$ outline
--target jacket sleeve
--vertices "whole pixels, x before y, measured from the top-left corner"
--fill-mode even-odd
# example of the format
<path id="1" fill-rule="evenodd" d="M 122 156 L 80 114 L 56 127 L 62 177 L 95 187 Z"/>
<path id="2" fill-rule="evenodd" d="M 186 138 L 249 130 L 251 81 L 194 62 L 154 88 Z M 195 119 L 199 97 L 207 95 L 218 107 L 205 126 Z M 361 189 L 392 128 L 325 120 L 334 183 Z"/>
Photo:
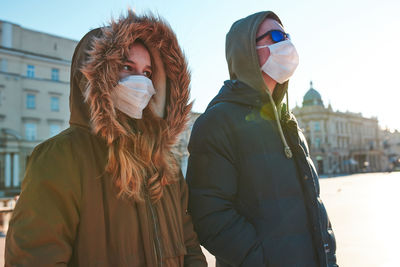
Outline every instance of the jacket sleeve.
<path id="1" fill-rule="evenodd" d="M 181 186 L 182 198 L 183 216 L 183 227 L 185 244 L 187 253 L 184 258 L 184 266 L 191 267 L 200 267 L 207 266 L 207 263 L 204 254 L 203 254 L 199 244 L 197 235 L 193 228 L 192 220 L 187 210 L 188 206 L 188 187 L 182 176 Z"/>
<path id="2" fill-rule="evenodd" d="M 327 257 L 328 267 L 338 267 L 336 260 L 336 242 L 335 237 L 330 220 L 325 207 L 321 199 L 319 197 L 318 200 L 318 204 L 322 221 L 321 226 L 322 224 L 322 233 L 324 242 L 324 246 L 325 252 Z"/>
<path id="3" fill-rule="evenodd" d="M 79 220 L 79 205 L 81 190 L 80 182 L 77 178 L 77 173 L 73 171 L 77 165 L 72 156 L 69 145 L 60 145 L 49 142 L 41 145 L 35 149 L 30 158 L 26 171 L 19 200 L 15 207 L 6 238 L 5 257 L 5 266 L 67 266 L 72 253 L 72 247 L 75 237 Z"/>
<path id="4" fill-rule="evenodd" d="M 193 129 L 189 146 L 190 154 L 187 175 L 187 180 L 190 192 L 189 207 L 200 242 L 203 246 L 220 260 L 234 266 L 265 266 L 263 250 L 254 227 L 245 217 L 238 213 L 235 207 L 235 196 L 237 192 L 237 185 L 238 173 L 233 162 L 233 144 L 231 138 L 221 126 L 221 122 L 205 121 L 201 117 L 196 122 Z"/>
<path id="5" fill-rule="evenodd" d="M 302 132 L 298 132 L 299 139 L 301 143 L 305 153 L 306 159 L 311 168 L 313 176 L 315 177 L 316 192 L 318 196 L 318 206 L 319 210 L 322 220 L 322 232 L 324 243 L 324 247 L 327 257 L 328 267 L 338 267 L 336 260 L 336 242 L 335 237 L 329 217 L 326 210 L 325 206 L 319 196 L 320 194 L 320 188 L 317 171 L 310 156 L 309 148 L 305 137 Z"/>
<path id="6" fill-rule="evenodd" d="M 328 232 L 330 240 L 331 245 L 332 244 L 330 249 L 327 254 L 328 263 L 328 267 L 338 267 L 336 257 L 336 242 L 334 233 L 332 229 L 331 223 L 330 222 L 328 218 L 329 223 L 328 226 Z"/>
<path id="7" fill-rule="evenodd" d="M 336 259 L 336 242 L 335 237 L 329 217 L 326 211 L 326 209 L 321 199 L 319 198 L 318 197 L 319 203 L 318 203 L 322 218 L 322 233 L 324 242 L 324 246 L 327 258 L 328 266 L 329 267 L 338 267 Z"/>

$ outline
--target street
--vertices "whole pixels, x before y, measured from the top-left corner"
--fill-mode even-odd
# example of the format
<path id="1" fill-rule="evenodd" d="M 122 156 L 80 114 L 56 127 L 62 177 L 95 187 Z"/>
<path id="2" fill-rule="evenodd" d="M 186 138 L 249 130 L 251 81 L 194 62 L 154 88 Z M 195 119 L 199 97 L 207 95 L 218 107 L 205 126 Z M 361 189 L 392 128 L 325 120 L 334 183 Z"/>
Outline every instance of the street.
<path id="1" fill-rule="evenodd" d="M 394 173 L 381 173 L 359 174 L 326 179 L 321 179 L 321 195 L 328 211 L 334 230 L 337 242 L 337 256 L 339 266 L 350 267 L 393 267 L 400 266 L 397 254 L 400 248 L 399 242 L 400 238 L 400 231 L 398 230 L 400 218 L 399 208 L 400 200 L 400 172 Z"/>
<path id="2" fill-rule="evenodd" d="M 400 265 L 396 255 L 400 249 L 399 241 L 400 239 L 400 233 L 398 226 L 400 219 L 398 203 L 400 205 L 400 172 L 392 173 L 379 173 L 359 174 L 330 178 L 320 178 L 321 190 L 321 196 L 327 209 L 335 232 L 337 243 L 337 255 L 339 267 L 395 267 Z M 0 241 L 0 265 L 3 266 L 4 243 L 5 239 L 1 236 Z M 215 266 L 215 259 L 209 254 L 206 255 L 210 266 Z"/>

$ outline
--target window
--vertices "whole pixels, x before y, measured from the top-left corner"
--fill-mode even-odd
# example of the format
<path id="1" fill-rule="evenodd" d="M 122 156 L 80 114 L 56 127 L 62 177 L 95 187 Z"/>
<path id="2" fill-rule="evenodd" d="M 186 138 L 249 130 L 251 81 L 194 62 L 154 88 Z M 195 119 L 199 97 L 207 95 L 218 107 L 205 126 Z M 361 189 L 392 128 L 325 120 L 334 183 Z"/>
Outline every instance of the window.
<path id="1" fill-rule="evenodd" d="M 374 147 L 374 141 L 370 141 L 369 144 L 369 150 L 374 150 L 375 145 Z"/>
<path id="2" fill-rule="evenodd" d="M 7 59 L 0 59 L 1 64 L 0 67 L 0 71 L 5 72 L 7 72 L 8 66 L 7 66 L 8 64 Z"/>
<path id="3" fill-rule="evenodd" d="M 36 124 L 34 123 L 26 123 L 25 126 L 25 135 L 27 140 L 32 141 L 36 140 L 37 130 Z"/>
<path id="4" fill-rule="evenodd" d="M 59 111 L 59 97 L 53 96 L 51 98 L 51 111 Z"/>
<path id="5" fill-rule="evenodd" d="M 29 109 L 35 109 L 36 107 L 36 95 L 31 93 L 28 93 L 26 96 L 26 108 Z"/>
<path id="6" fill-rule="evenodd" d="M 35 66 L 33 65 L 27 65 L 27 77 L 34 78 L 35 76 Z"/>
<path id="7" fill-rule="evenodd" d="M 320 127 L 320 122 L 316 121 L 318 122 L 314 122 L 314 130 L 316 131 L 320 131 L 321 130 Z"/>
<path id="8" fill-rule="evenodd" d="M 59 69 L 55 68 L 52 68 L 51 73 L 51 80 L 55 81 L 59 81 Z"/>
<path id="9" fill-rule="evenodd" d="M 320 148 L 321 144 L 321 142 L 320 138 L 316 138 L 315 141 L 315 146 L 316 148 Z"/>
<path id="10" fill-rule="evenodd" d="M 50 137 L 52 137 L 56 135 L 60 132 L 60 125 L 56 124 L 51 124 L 50 127 Z"/>

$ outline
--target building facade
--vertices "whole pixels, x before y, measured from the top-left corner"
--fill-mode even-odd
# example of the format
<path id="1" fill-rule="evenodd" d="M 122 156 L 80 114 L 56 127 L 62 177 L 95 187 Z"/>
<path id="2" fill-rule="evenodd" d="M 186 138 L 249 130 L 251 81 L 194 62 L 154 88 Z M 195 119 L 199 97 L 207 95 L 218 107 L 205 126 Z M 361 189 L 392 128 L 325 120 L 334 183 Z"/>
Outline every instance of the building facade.
<path id="1" fill-rule="evenodd" d="M 197 119 L 201 114 L 202 113 L 191 112 L 189 115 L 189 120 L 185 129 L 181 134 L 178 139 L 178 141 L 174 148 L 174 154 L 175 154 L 179 164 L 180 164 L 183 175 L 186 176 L 187 167 L 189 155 L 188 149 L 187 149 L 192 129 L 194 124 Z"/>
<path id="2" fill-rule="evenodd" d="M 386 157 L 387 157 L 388 161 L 388 171 L 395 170 L 396 170 L 400 171 L 400 133 L 398 130 L 392 131 L 388 130 L 390 129 L 386 129 L 384 130 L 383 131 L 383 145 Z"/>
<path id="3" fill-rule="evenodd" d="M 320 174 L 331 174 L 382 171 L 387 167 L 387 158 L 384 153 L 383 146 L 382 132 L 378 124 L 378 119 L 374 117 L 370 118 L 365 118 L 360 113 L 333 111 L 331 104 L 325 107 L 320 94 L 313 88 L 312 81 L 308 92 L 304 95 L 303 102 L 301 107 L 296 106 L 292 111 L 298 120 L 299 126 L 305 135 L 309 145 L 311 156 L 317 169 Z"/>
<path id="4" fill-rule="evenodd" d="M 71 60 L 77 41 L 27 29 L 15 24 L 5 21 L 0 21 L 0 197 L 12 196 L 19 193 L 21 183 L 24 173 L 27 160 L 34 147 L 41 142 L 57 134 L 69 126 L 69 80 Z"/>

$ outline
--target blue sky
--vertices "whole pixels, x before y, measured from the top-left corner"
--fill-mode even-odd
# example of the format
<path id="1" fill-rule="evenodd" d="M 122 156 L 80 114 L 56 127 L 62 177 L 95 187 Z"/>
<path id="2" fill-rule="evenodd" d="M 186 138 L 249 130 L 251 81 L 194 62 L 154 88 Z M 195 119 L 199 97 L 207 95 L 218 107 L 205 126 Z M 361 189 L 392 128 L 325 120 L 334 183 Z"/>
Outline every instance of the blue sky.
<path id="1" fill-rule="evenodd" d="M 334 1 L 316 0 L 286 0 L 266 1 L 248 0 L 244 1 L 226 0 L 179 1 L 145 0 L 136 1 L 84 0 L 57 1 L 43 0 L 0 0 L 0 19 L 10 21 L 25 27 L 78 40 L 89 30 L 107 23 L 112 16 L 117 16 L 130 6 L 140 13 L 151 11 L 162 16 L 171 24 L 188 59 L 192 74 L 192 97 L 195 101 L 194 111 L 202 112 L 212 98 L 219 90 L 224 80 L 229 79 L 225 58 L 225 36 L 233 22 L 252 13 L 264 10 L 272 10 L 278 14 L 297 48 L 300 58 L 300 65 L 290 82 L 289 91 L 291 106 L 302 103 L 302 98 L 308 89 L 310 80 L 314 81 L 314 88 L 320 92 L 325 104 L 331 103 L 334 110 L 360 112 L 366 117 L 377 116 L 381 126 L 400 129 L 399 113 L 400 109 L 400 84 L 397 77 L 400 76 L 400 1 L 396 0 L 338 0 Z"/>

